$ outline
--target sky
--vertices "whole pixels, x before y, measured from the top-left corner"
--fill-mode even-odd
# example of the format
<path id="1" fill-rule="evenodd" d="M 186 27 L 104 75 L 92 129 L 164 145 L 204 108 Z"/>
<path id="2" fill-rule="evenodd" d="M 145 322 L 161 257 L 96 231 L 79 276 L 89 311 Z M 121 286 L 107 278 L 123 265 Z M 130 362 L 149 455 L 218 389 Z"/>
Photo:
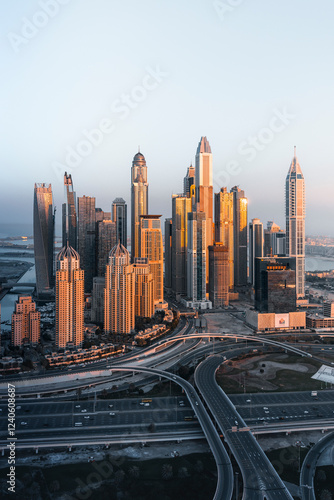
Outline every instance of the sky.
<path id="1" fill-rule="evenodd" d="M 284 200 L 285 179 L 293 156 L 294 146 L 305 178 L 306 196 L 306 235 L 334 235 L 333 215 L 334 210 L 333 127 L 334 106 L 333 91 L 334 3 L 330 0 L 220 0 L 12 0 L 0 4 L 1 61 L 0 98 L 2 117 L 0 124 L 0 223 L 32 223 L 34 183 L 51 183 L 59 226 L 64 193 L 63 178 L 64 171 L 71 173 L 77 196 L 96 196 L 96 206 L 108 212 L 115 197 L 123 197 L 130 206 L 130 175 L 132 160 L 139 147 L 147 162 L 149 187 L 149 212 L 171 217 L 171 194 L 182 192 L 183 178 L 190 163 L 194 161 L 197 146 L 201 136 L 207 136 L 212 149 L 214 192 L 238 185 L 249 199 L 249 220 L 257 216 L 264 224 L 270 219 L 285 228 Z"/>

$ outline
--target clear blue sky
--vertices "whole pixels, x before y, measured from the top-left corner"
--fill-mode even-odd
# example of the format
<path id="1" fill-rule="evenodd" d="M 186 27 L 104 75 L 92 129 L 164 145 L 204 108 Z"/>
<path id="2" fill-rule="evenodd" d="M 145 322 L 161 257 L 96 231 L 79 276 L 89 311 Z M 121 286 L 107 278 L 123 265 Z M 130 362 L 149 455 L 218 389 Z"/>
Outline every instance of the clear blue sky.
<path id="1" fill-rule="evenodd" d="M 0 5 L 1 61 L 0 101 L 2 112 L 0 139 L 1 143 L 0 222 L 31 222 L 34 182 L 51 182 L 59 220 L 63 195 L 62 175 L 65 168 L 72 173 L 76 195 L 96 196 L 98 207 L 108 211 L 114 198 L 120 196 L 130 203 L 130 166 L 139 144 L 148 164 L 150 212 L 171 216 L 171 194 L 182 191 L 182 178 L 194 156 L 200 136 L 207 135 L 212 149 L 215 189 L 240 185 L 249 199 L 249 218 L 258 217 L 264 222 L 274 220 L 284 228 L 284 184 L 295 146 L 306 184 L 306 233 L 334 235 L 333 218 L 334 207 L 333 130 L 334 103 L 333 92 L 334 3 L 330 0 L 239 0 L 190 0 L 11 0 Z M 77 148 L 79 143 L 87 156 L 80 155 L 72 169 L 66 165 L 66 152 Z M 93 138 L 102 144 L 87 147 L 85 134 L 102 124 L 107 131 Z"/>

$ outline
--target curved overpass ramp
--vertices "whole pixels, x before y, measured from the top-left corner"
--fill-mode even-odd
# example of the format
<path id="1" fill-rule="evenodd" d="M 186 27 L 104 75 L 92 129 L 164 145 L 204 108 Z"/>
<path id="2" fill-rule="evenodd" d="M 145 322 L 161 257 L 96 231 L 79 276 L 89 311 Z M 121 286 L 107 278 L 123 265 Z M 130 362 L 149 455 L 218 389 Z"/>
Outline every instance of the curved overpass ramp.
<path id="1" fill-rule="evenodd" d="M 237 461 L 241 471 L 243 479 L 244 490 L 243 497 L 244 500 L 292 500 L 292 497 L 272 465 L 230 400 L 216 382 L 215 375 L 217 369 L 223 361 L 223 357 L 215 355 L 208 358 L 199 365 L 195 372 L 195 382 L 209 408 L 217 422 L 229 446 Z"/>
<path id="2" fill-rule="evenodd" d="M 332 432 L 324 437 L 313 446 L 307 454 L 303 462 L 301 470 L 300 479 L 300 488 L 302 500 L 316 500 L 314 489 L 314 479 L 315 471 L 317 464 L 319 458 L 323 451 L 330 446 L 334 446 L 334 432 Z"/>

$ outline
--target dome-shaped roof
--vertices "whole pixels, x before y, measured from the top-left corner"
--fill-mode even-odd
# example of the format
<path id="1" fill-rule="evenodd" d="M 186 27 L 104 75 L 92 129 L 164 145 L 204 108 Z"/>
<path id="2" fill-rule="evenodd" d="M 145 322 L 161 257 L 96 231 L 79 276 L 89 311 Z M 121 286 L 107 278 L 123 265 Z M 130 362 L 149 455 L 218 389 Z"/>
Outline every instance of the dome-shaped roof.
<path id="1" fill-rule="evenodd" d="M 57 255 L 56 260 L 59 261 L 67 259 L 80 260 L 79 254 L 70 246 L 67 243 L 67 246 L 64 246 Z"/>
<path id="2" fill-rule="evenodd" d="M 129 252 L 120 242 L 112 248 L 109 254 L 109 257 L 115 257 L 128 256 L 129 258 Z"/>
<path id="3" fill-rule="evenodd" d="M 139 152 L 134 156 L 134 159 L 132 160 L 137 161 L 145 161 L 145 159 L 144 155 Z"/>

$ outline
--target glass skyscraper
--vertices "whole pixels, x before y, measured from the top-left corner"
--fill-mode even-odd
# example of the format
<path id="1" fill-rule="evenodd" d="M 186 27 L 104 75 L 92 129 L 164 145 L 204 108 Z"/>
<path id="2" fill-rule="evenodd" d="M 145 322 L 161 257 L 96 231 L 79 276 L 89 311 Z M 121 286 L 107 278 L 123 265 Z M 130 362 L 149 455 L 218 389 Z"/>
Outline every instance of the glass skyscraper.
<path id="1" fill-rule="evenodd" d="M 33 221 L 34 243 L 34 251 L 36 275 L 36 291 L 38 298 L 46 298 L 50 296 L 54 284 L 53 275 L 53 248 L 54 226 L 53 201 L 51 184 L 43 184 L 35 184 L 34 191 L 34 204 Z"/>

